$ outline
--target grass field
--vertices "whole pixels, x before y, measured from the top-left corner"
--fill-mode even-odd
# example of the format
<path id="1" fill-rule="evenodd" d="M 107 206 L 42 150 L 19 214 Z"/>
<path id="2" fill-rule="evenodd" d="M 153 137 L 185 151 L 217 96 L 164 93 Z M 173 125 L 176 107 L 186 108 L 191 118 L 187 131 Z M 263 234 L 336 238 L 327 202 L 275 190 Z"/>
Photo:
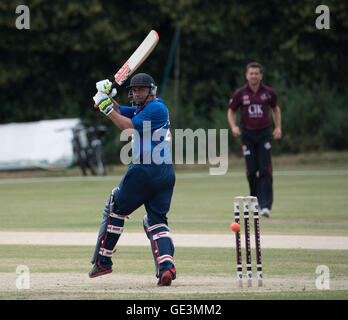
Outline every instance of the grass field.
<path id="1" fill-rule="evenodd" d="M 119 183 L 121 176 L 103 178 L 68 180 L 51 179 L 46 183 L 44 178 L 36 182 L 0 184 L 1 211 L 0 216 L 1 220 L 0 231 L 18 230 L 27 231 L 96 231 L 100 222 L 104 205 L 112 188 Z M 262 224 L 262 233 L 273 233 L 331 235 L 343 235 L 348 236 L 348 216 L 347 212 L 348 170 L 332 171 L 324 170 L 321 175 L 317 170 L 312 173 L 303 171 L 296 172 L 284 171 L 274 173 L 274 204 L 272 212 L 272 219 L 264 220 Z M 170 225 L 174 232 L 181 233 L 189 232 L 204 233 L 229 232 L 229 225 L 233 218 L 233 196 L 238 195 L 247 195 L 248 191 L 244 173 L 231 173 L 225 176 L 209 176 L 206 172 L 191 174 L 178 172 L 176 185 L 169 217 Z M 142 207 L 132 214 L 132 219 L 127 222 L 127 231 L 142 231 L 141 221 L 146 209 Z"/>
<path id="2" fill-rule="evenodd" d="M 150 249 L 146 247 L 122 247 L 118 249 L 116 263 L 116 272 L 103 278 L 88 279 L 87 274 L 91 266 L 87 262 L 93 248 L 77 246 L 21 246 L 19 255 L 17 246 L 0 246 L 0 251 L 2 258 L 0 262 L 0 283 L 5 274 L 10 278 L 13 286 L 17 277 L 14 271 L 18 265 L 28 265 L 33 278 L 32 282 L 33 288 L 29 290 L 6 290 L 0 293 L 0 299 L 34 298 L 39 299 L 47 298 L 82 299 L 318 299 L 346 299 L 348 294 L 347 275 L 348 255 L 343 250 L 300 250 L 266 249 L 262 250 L 265 278 L 265 288 L 256 287 L 239 289 L 235 279 L 235 257 L 234 250 L 209 248 L 176 248 L 175 256 L 177 263 L 178 277 L 169 291 L 165 288 L 156 288 Z M 330 270 L 330 290 L 317 290 L 315 286 L 317 265 L 326 264 Z M 140 278 L 143 283 L 137 284 L 125 281 L 130 274 L 133 279 Z M 191 281 L 196 281 L 196 286 L 189 288 Z"/>
<path id="3" fill-rule="evenodd" d="M 0 299 L 299 299 L 348 299 L 348 250 L 262 249 L 265 280 L 265 288 L 237 288 L 235 277 L 235 251 L 227 248 L 176 248 L 175 257 L 179 276 L 171 288 L 155 288 L 153 261 L 149 247 L 120 247 L 116 255 L 114 273 L 97 279 L 88 279 L 87 274 L 91 266 L 89 262 L 93 247 L 87 246 L 68 246 L 0 245 L 1 258 L 0 263 Z M 12 176 L 0 176 L 0 231 L 68 231 L 72 232 L 87 231 L 97 232 L 101 221 L 103 207 L 112 188 L 118 184 L 125 169 L 121 168 L 112 176 L 85 179 L 68 173 L 66 180 L 54 173 L 45 177 L 36 177 L 35 173 Z M 348 236 L 348 165 L 332 162 L 318 162 L 314 167 L 300 161 L 294 165 L 278 162 L 274 175 L 274 203 L 271 219 L 261 219 L 261 233 L 266 234 Z M 206 170 L 177 170 L 177 179 L 171 210 L 168 216 L 172 233 L 214 233 L 230 234 L 229 226 L 233 219 L 233 197 L 237 195 L 248 195 L 248 190 L 242 166 L 236 166 L 226 176 L 209 176 Z M 19 290 L 14 287 L 17 265 L 28 265 L 32 279 L 32 288 L 28 290 Z M 315 285 L 317 265 L 327 265 L 330 271 L 330 290 L 318 290 Z M 142 232 L 142 218 L 145 212 L 143 207 L 132 214 L 132 219 L 126 222 L 126 232 Z M 144 283 L 135 284 L 134 279 L 144 276 Z M 121 290 L 120 281 L 125 286 L 132 290 Z M 196 284 L 192 290 L 188 289 L 187 283 Z M 133 277 L 132 283 L 127 285 L 128 276 Z"/>

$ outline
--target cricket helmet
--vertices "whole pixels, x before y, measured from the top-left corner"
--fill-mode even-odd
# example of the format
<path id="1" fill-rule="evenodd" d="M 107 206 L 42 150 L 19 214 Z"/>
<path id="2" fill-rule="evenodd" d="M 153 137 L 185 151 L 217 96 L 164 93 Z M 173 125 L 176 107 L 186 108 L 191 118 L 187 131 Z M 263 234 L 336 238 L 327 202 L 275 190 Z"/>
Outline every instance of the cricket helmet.
<path id="1" fill-rule="evenodd" d="M 129 92 L 128 97 L 131 98 L 132 104 L 134 103 L 133 98 L 132 91 L 132 87 L 146 87 L 150 88 L 148 96 L 141 102 L 136 104 L 139 105 L 144 105 L 145 102 L 149 95 L 150 96 L 155 96 L 157 91 L 157 87 L 153 78 L 149 75 L 145 73 L 138 73 L 132 77 L 129 86 L 126 87 L 131 90 L 129 90 Z"/>
<path id="2" fill-rule="evenodd" d="M 138 73 L 132 77 L 129 86 L 126 88 L 130 88 L 129 89 L 136 86 L 140 86 L 149 87 L 150 89 L 150 93 L 151 95 L 155 95 L 157 90 L 154 79 L 149 75 L 145 73 Z"/>

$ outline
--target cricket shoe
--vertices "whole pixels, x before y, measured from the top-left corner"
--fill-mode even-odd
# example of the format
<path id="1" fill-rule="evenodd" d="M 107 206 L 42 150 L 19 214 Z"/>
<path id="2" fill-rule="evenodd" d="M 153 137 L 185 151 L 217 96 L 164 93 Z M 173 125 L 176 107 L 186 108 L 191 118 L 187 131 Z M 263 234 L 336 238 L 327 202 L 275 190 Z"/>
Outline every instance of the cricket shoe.
<path id="1" fill-rule="evenodd" d="M 89 273 L 89 277 L 92 278 L 93 278 L 107 274 L 112 272 L 114 270 L 110 269 L 108 269 L 98 266 L 100 265 L 95 264 Z"/>
<path id="2" fill-rule="evenodd" d="M 263 208 L 261 211 L 261 216 L 268 218 L 270 218 L 270 210 L 267 208 Z"/>
<path id="3" fill-rule="evenodd" d="M 176 277 L 176 269 L 174 268 L 166 270 L 164 272 L 160 273 L 159 278 L 157 285 L 158 286 L 170 286 L 173 279 L 174 281 Z"/>

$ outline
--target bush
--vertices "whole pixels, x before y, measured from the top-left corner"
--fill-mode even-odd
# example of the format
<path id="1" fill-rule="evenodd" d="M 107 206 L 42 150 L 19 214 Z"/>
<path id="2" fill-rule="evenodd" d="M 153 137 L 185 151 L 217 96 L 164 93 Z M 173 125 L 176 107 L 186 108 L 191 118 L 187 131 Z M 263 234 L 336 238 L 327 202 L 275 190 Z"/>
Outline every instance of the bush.
<path id="1" fill-rule="evenodd" d="M 274 144 L 275 152 L 292 153 L 312 151 L 320 151 L 336 149 L 341 150 L 348 148 L 348 139 L 346 133 L 348 130 L 347 99 L 348 97 L 346 93 L 339 93 L 335 90 L 330 88 L 327 84 L 317 84 L 310 88 L 306 88 L 302 86 L 296 86 L 288 88 L 278 84 L 274 86 L 278 96 L 278 103 L 281 109 L 282 115 L 282 126 L 283 138 Z"/>
<path id="2" fill-rule="evenodd" d="M 348 95 L 332 89 L 326 84 L 318 84 L 309 89 L 303 86 L 288 87 L 283 82 L 272 85 L 278 96 L 278 102 L 282 115 L 282 139 L 273 143 L 273 154 L 308 152 L 315 151 L 344 150 L 348 149 Z M 172 125 L 173 147 L 175 142 L 174 128 L 185 129 L 189 128 L 194 131 L 200 128 L 205 130 L 212 129 L 229 129 L 229 151 L 239 156 L 241 155 L 241 146 L 240 139 L 233 138 L 227 119 L 227 97 L 225 105 L 214 106 L 210 114 L 202 114 L 200 108 L 194 104 L 184 105 L 179 102 L 174 117 L 174 105 L 173 98 L 170 94 L 173 88 L 170 88 L 165 102 L 169 109 Z M 119 155 L 122 147 L 126 142 L 121 142 L 119 138 L 120 130 L 110 124 L 110 129 L 103 139 L 107 163 L 120 163 Z M 237 113 L 237 121 L 239 121 L 241 111 Z M 197 155 L 197 141 L 194 149 Z"/>

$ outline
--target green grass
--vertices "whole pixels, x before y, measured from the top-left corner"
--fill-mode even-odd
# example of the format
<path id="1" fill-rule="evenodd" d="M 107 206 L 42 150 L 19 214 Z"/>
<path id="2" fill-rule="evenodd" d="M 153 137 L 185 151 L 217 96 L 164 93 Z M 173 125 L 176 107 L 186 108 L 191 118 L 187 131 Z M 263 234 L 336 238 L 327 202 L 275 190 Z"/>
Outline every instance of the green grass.
<path id="1" fill-rule="evenodd" d="M 99 231 L 104 205 L 112 188 L 117 186 L 124 171 L 118 169 L 114 178 L 82 179 L 78 181 L 58 181 L 53 179 L 32 183 L 0 183 L 0 231 Z M 316 170 L 326 170 L 321 176 L 316 173 L 301 175 L 296 174 L 296 170 L 312 170 L 306 163 L 305 158 L 301 158 L 297 166 L 290 166 L 284 157 L 284 167 L 278 165 L 274 175 L 274 203 L 271 219 L 261 219 L 261 234 L 333 235 L 348 236 L 348 166 L 340 162 L 338 167 L 331 168 L 328 164 L 321 166 L 321 162 L 316 162 Z M 230 174 L 225 176 L 207 176 L 207 169 L 177 170 L 177 179 L 170 212 L 168 216 L 172 233 L 230 233 L 229 225 L 233 220 L 233 197 L 237 195 L 248 195 L 248 188 L 242 165 L 238 163 L 236 167 L 231 166 Z M 89 289 L 64 292 L 59 290 L 27 291 L 0 291 L 0 299 L 183 299 L 208 299 L 212 300 L 247 299 L 348 299 L 347 285 L 338 289 L 334 287 L 329 290 L 312 290 L 305 284 L 291 288 L 286 288 L 276 291 L 262 292 L 244 290 L 240 291 L 207 293 L 202 292 L 162 294 L 155 292 L 150 293 L 145 289 L 134 294 L 120 293 L 116 296 L 105 288 L 101 288 L 99 293 Z M 28 265 L 31 273 L 62 274 L 87 274 L 91 266 L 89 262 L 94 249 L 89 246 L 58 246 L 0 245 L 0 276 L 14 275 L 17 265 Z M 317 276 L 315 272 L 317 265 L 326 265 L 330 269 L 330 280 L 347 284 L 348 250 L 262 249 L 265 284 L 268 279 L 291 279 L 300 283 L 304 279 L 313 285 Z M 177 247 L 175 253 L 178 276 L 218 276 L 233 280 L 236 276 L 235 253 L 233 249 L 219 248 L 185 248 Z M 118 247 L 115 272 L 123 274 L 154 276 L 153 260 L 149 246 L 145 247 Z M 125 226 L 127 232 L 143 232 L 142 219 L 145 213 L 145 208 L 139 208 Z M 282 168 L 295 171 L 293 175 L 277 173 Z M 3 179 L 12 178 L 1 175 Z"/>
<path id="2" fill-rule="evenodd" d="M 330 272 L 330 281 L 346 281 L 345 288 L 348 288 L 347 278 L 348 252 L 343 250 L 307 250 L 263 249 L 263 269 L 265 276 L 265 284 L 270 288 L 268 292 L 251 292 L 243 290 L 239 292 L 206 294 L 202 293 L 182 293 L 166 294 L 150 296 L 147 291 L 114 296 L 105 287 L 105 292 L 96 293 L 91 283 L 91 288 L 80 291 L 77 283 L 70 283 L 71 287 L 76 286 L 76 292 L 59 292 L 59 286 L 56 291 L 48 290 L 44 293 L 33 291 L 27 293 L 25 291 L 0 292 L 0 299 L 7 299 L 11 297 L 16 299 L 42 297 L 56 297 L 60 295 L 67 298 L 74 294 L 80 297 L 96 299 L 114 299 L 118 298 L 133 299 L 282 299 L 346 299 L 348 291 L 334 289 L 325 291 L 306 288 L 309 284 L 313 287 L 317 276 L 315 272 L 318 265 L 328 265 Z M 2 245 L 0 249 L 0 273 L 14 274 L 17 266 L 22 265 L 28 266 L 31 273 L 59 273 L 63 274 L 80 273 L 87 274 L 91 267 L 89 260 L 94 248 L 87 246 L 31 246 L 27 245 L 18 247 L 13 245 L 6 246 Z M 234 250 L 222 248 L 177 248 L 175 254 L 177 265 L 178 276 L 223 276 L 227 282 L 236 279 Z M 123 274 L 154 275 L 154 267 L 150 248 L 138 247 L 119 247 L 115 259 L 114 272 Z M 275 278 L 303 281 L 303 285 L 296 284 L 299 288 L 286 291 L 275 292 L 271 290 L 271 284 L 266 280 Z"/>
<path id="3" fill-rule="evenodd" d="M 110 192 L 120 182 L 120 175 L 113 180 L 109 180 L 85 181 L 57 181 L 29 183 L 0 184 L 0 200 L 1 204 L 0 215 L 0 230 L 45 231 L 97 231 L 100 223 L 104 206 Z M 348 235 L 348 174 L 338 174 L 333 171 L 332 175 L 278 175 L 275 171 L 274 182 L 274 203 L 271 220 L 262 219 L 261 228 L 263 233 L 334 235 Z M 171 209 L 168 215 L 170 225 L 173 231 L 179 233 L 191 232 L 202 233 L 229 233 L 229 225 L 233 219 L 233 197 L 237 195 L 248 195 L 248 189 L 244 173 L 236 176 L 211 176 L 185 177 L 184 173 L 179 172 L 172 201 Z M 142 218 L 146 213 L 143 206 L 132 214 L 132 218 L 126 225 L 127 230 L 133 232 L 137 231 L 142 232 Z"/>
<path id="4" fill-rule="evenodd" d="M 0 272 L 13 272 L 18 265 L 27 265 L 32 272 L 81 272 L 87 274 L 91 267 L 89 262 L 95 248 L 88 246 L 38 246 L 24 245 L 20 246 L 10 245 L 0 245 Z M 348 251 L 344 250 L 316 250 L 294 249 L 262 249 L 262 255 L 265 274 L 269 276 L 297 275 L 315 273 L 315 268 L 319 265 L 326 265 L 330 268 L 331 278 L 347 275 Z M 227 248 L 190 248 L 178 247 L 175 251 L 176 264 L 180 274 L 189 274 L 193 275 L 206 274 L 235 276 L 235 250 Z M 143 247 L 123 246 L 118 248 L 115 260 L 117 265 L 116 270 L 121 273 L 146 274 L 154 274 L 154 268 L 152 255 L 150 247 Z"/>

